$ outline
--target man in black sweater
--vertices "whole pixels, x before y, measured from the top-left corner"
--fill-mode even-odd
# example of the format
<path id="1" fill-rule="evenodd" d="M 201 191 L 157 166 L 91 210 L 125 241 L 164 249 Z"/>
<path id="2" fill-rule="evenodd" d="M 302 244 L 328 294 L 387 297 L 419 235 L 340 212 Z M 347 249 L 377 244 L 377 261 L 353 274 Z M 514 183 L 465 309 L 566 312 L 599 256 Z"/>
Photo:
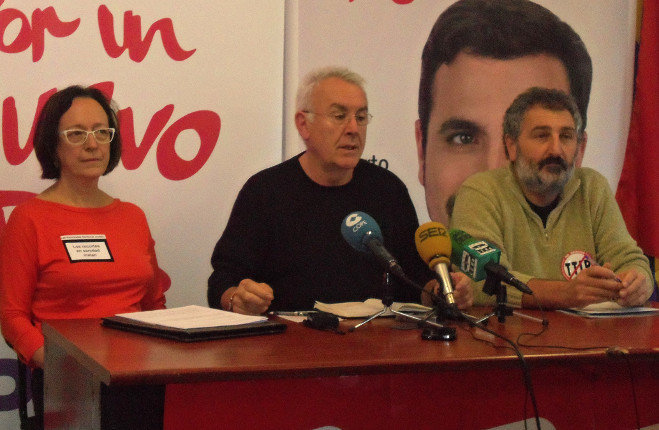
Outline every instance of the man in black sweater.
<path id="1" fill-rule="evenodd" d="M 386 246 L 413 280 L 423 285 L 432 280 L 432 274 L 415 252 L 414 235 L 418 222 L 414 207 L 404 184 L 393 173 L 360 159 L 364 149 L 367 125 L 371 119 L 361 76 L 342 68 L 324 68 L 311 73 L 302 81 L 297 98 L 296 126 L 306 146 L 306 151 L 289 160 L 260 172 L 250 178 L 239 193 L 226 228 L 215 248 L 211 261 L 214 270 L 208 281 L 209 306 L 247 314 L 259 314 L 271 310 L 311 310 L 316 300 L 326 302 L 361 301 L 371 297 L 381 297 L 383 272 L 370 255 L 356 251 L 341 237 L 341 224 L 346 215 L 356 211 L 367 212 L 380 225 Z M 456 302 L 462 308 L 470 306 L 474 297 L 467 277 L 460 274 L 454 276 Z M 398 301 L 420 301 L 420 291 L 394 282 L 394 298 Z"/>

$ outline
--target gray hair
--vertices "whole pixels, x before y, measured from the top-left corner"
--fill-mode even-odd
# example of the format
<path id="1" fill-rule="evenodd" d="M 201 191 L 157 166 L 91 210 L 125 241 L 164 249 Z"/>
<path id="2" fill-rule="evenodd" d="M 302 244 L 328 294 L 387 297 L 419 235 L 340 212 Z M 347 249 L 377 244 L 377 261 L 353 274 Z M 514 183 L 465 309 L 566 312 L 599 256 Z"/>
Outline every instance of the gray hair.
<path id="1" fill-rule="evenodd" d="M 336 78 L 357 86 L 365 93 L 364 85 L 365 81 L 360 75 L 344 67 L 330 66 L 311 71 L 304 77 L 299 86 L 296 99 L 296 111 L 307 111 L 311 109 L 311 95 L 318 84 L 326 79 L 332 78 Z"/>
<path id="2" fill-rule="evenodd" d="M 573 97 L 561 90 L 536 87 L 532 87 L 517 96 L 505 113 L 503 124 L 504 150 L 508 159 L 509 157 L 508 151 L 505 142 L 505 138 L 510 137 L 516 141 L 519 137 L 521 130 L 521 124 L 527 111 L 533 107 L 538 105 L 546 109 L 554 111 L 561 111 L 565 110 L 569 112 L 573 118 L 578 137 L 577 142 L 581 144 L 583 133 L 582 127 L 583 123 L 579 110 Z"/>

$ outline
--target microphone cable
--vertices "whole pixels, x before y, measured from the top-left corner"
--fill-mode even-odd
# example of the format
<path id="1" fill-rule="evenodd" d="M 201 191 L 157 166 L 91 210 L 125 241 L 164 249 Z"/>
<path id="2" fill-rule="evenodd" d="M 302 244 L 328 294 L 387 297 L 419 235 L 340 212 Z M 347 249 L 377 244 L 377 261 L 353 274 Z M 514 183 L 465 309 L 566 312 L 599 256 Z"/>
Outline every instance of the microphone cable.
<path id="1" fill-rule="evenodd" d="M 640 417 L 639 413 L 636 393 L 637 389 L 636 382 L 634 378 L 632 364 L 627 350 L 616 346 L 604 345 L 596 345 L 580 347 L 573 347 L 564 345 L 536 344 L 522 342 L 522 337 L 529 336 L 536 338 L 543 334 L 548 328 L 548 321 L 544 318 L 544 311 L 536 300 L 536 304 L 541 311 L 543 327 L 538 333 L 520 333 L 517 338 L 515 343 L 520 347 L 533 348 L 555 349 L 575 351 L 605 350 L 607 356 L 612 359 L 618 359 L 622 358 L 625 362 L 628 373 L 631 386 L 631 391 L 634 410 L 634 416 L 636 423 L 636 428 L 640 430 Z"/>
<path id="2" fill-rule="evenodd" d="M 547 329 L 549 325 L 549 321 L 545 315 L 545 311 L 540 303 L 534 295 L 532 295 L 534 301 L 534 305 L 538 308 L 541 314 L 540 320 L 542 325 L 542 329 L 537 333 L 527 332 L 520 333 L 515 342 L 518 346 L 522 346 L 527 347 L 532 345 L 525 344 L 520 342 L 520 339 L 524 336 L 528 336 L 537 337 L 543 334 Z M 513 313 L 514 314 L 520 316 L 520 313 L 515 314 L 514 310 Z"/>
<path id="3" fill-rule="evenodd" d="M 640 430 L 640 420 L 637 401 L 636 390 L 636 385 L 633 374 L 633 371 L 629 355 L 629 352 L 625 349 L 617 347 L 609 347 L 606 352 L 607 356 L 613 359 L 621 358 L 625 361 L 629 375 L 631 386 L 632 396 L 635 414 L 636 428 Z"/>
<path id="4" fill-rule="evenodd" d="M 532 348 L 557 349 L 563 350 L 576 351 L 605 350 L 607 357 L 614 359 L 621 359 L 625 360 L 631 386 L 632 398 L 637 429 L 640 428 L 640 423 L 636 392 L 637 388 L 633 373 L 631 361 L 627 350 L 616 346 L 602 345 L 596 345 L 580 347 L 574 347 L 563 345 L 537 344 L 523 343 L 520 339 L 524 336 L 531 336 L 535 337 L 540 336 L 548 328 L 544 325 L 540 332 L 536 333 L 521 333 L 516 340 L 517 345 L 521 347 Z"/>
<path id="5" fill-rule="evenodd" d="M 525 336 L 530 336 L 536 338 L 543 334 L 547 329 L 549 325 L 549 321 L 545 317 L 545 312 L 541 305 L 533 295 L 535 307 L 536 305 L 541 313 L 541 319 L 543 328 L 537 333 L 528 332 L 520 333 L 517 338 L 515 343 L 519 346 L 523 347 L 534 348 L 562 349 L 578 351 L 582 351 L 598 349 L 606 349 L 613 348 L 609 345 L 602 345 L 582 347 L 573 347 L 557 345 L 543 345 L 526 343 L 521 341 L 521 338 Z"/>
<path id="6" fill-rule="evenodd" d="M 484 331 L 509 343 L 517 356 L 521 365 L 526 392 L 525 398 L 530 396 L 534 412 L 537 430 L 541 430 L 539 416 L 535 394 L 529 368 L 523 355 L 515 343 L 509 339 L 489 329 L 484 325 L 473 320 L 473 318 L 458 309 L 457 314 L 462 317 L 461 319 L 473 327 L 477 327 Z M 445 302 L 443 297 L 440 297 L 432 291 L 427 291 L 421 286 L 417 284 L 403 274 L 394 273 L 395 276 L 407 285 L 427 294 L 432 298 L 434 303 L 439 303 L 445 307 L 449 306 Z M 524 426 L 527 427 L 526 418 L 526 399 L 524 405 Z M 484 341 L 491 344 L 496 347 L 492 342 Z M 473 339 L 480 340 L 472 335 Z"/>
<path id="7" fill-rule="evenodd" d="M 530 397 L 533 408 L 537 430 L 541 430 L 539 415 L 535 394 L 529 368 L 523 354 L 519 349 L 515 342 L 491 330 L 481 323 L 474 321 L 461 311 L 460 312 L 471 327 L 476 327 L 504 341 L 511 346 L 503 346 L 508 349 L 512 349 L 518 357 L 521 367 L 523 375 L 523 379 L 526 391 L 523 410 L 524 426 L 525 430 L 527 428 L 526 409 L 527 398 Z M 487 343 L 496 348 L 500 347 L 488 340 L 480 339 L 474 335 L 473 331 L 470 331 L 472 337 L 476 340 Z"/>
<path id="8" fill-rule="evenodd" d="M 631 386 L 634 413 L 636 424 L 636 428 L 640 429 L 640 421 L 638 408 L 636 391 L 637 391 L 636 383 L 634 379 L 632 365 L 627 350 L 616 346 L 604 345 L 597 345 L 581 347 L 573 347 L 562 345 L 535 344 L 523 342 L 521 339 L 526 336 L 530 336 L 536 338 L 542 335 L 548 328 L 549 322 L 545 317 L 545 312 L 541 305 L 533 295 L 535 304 L 541 312 L 542 328 L 538 333 L 531 333 L 527 332 L 519 334 L 515 342 L 519 347 L 534 348 L 557 349 L 576 351 L 585 351 L 602 349 L 606 351 L 606 355 L 610 358 L 614 359 L 621 358 L 625 361 Z"/>

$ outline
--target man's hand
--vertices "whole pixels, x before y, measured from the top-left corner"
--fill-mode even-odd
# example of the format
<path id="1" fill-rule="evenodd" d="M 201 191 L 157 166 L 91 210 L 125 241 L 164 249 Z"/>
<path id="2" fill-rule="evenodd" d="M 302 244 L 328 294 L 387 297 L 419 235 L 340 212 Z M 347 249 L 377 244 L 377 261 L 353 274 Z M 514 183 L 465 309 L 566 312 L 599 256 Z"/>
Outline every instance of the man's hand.
<path id="1" fill-rule="evenodd" d="M 652 291 L 652 286 L 650 280 L 643 274 L 634 269 L 632 269 L 618 273 L 618 277 L 621 281 L 622 287 L 619 291 L 619 296 L 616 302 L 622 306 L 637 306 L 642 305 L 650 298 Z"/>
<path id="2" fill-rule="evenodd" d="M 453 297 L 458 308 L 463 310 L 472 306 L 474 294 L 470 279 L 466 275 L 461 272 L 451 272 L 450 274 L 453 286 Z M 431 291 L 436 295 L 441 297 L 443 294 L 442 288 L 437 280 L 433 279 L 424 286 L 424 291 Z M 422 303 L 427 306 L 432 306 L 432 301 L 429 295 L 424 293 L 422 296 Z"/>
<path id="3" fill-rule="evenodd" d="M 454 291 L 453 294 L 457 307 L 462 310 L 469 308 L 473 305 L 474 294 L 470 278 L 465 274 L 461 272 L 451 272 L 450 274 L 453 284 Z"/>
<path id="4" fill-rule="evenodd" d="M 615 273 L 611 270 L 608 264 L 603 266 L 592 266 L 583 270 L 575 277 L 566 283 L 566 287 L 563 292 L 564 296 L 565 307 L 583 307 L 590 304 L 608 301 L 617 301 L 620 296 L 620 292 L 623 288 L 623 284 L 618 279 Z"/>
<path id="5" fill-rule="evenodd" d="M 259 315 L 266 312 L 274 298 L 273 290 L 268 284 L 256 282 L 250 279 L 243 279 L 236 288 L 227 290 L 227 294 L 229 298 L 233 297 L 232 302 L 232 311 L 243 314 Z"/>

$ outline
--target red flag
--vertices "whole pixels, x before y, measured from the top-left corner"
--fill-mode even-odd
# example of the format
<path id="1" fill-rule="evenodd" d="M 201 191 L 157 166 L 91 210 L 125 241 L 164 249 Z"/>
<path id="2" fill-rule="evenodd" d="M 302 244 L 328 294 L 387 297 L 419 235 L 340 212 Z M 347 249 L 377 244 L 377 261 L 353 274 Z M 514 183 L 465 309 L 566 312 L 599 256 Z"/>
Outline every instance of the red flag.
<path id="1" fill-rule="evenodd" d="M 659 256 L 659 34 L 659 2 L 652 0 L 645 0 L 643 8 L 640 43 L 637 60 L 637 69 L 634 98 L 628 140 L 622 172 L 616 193 L 616 197 L 629 231 L 646 254 L 656 257 Z"/>

